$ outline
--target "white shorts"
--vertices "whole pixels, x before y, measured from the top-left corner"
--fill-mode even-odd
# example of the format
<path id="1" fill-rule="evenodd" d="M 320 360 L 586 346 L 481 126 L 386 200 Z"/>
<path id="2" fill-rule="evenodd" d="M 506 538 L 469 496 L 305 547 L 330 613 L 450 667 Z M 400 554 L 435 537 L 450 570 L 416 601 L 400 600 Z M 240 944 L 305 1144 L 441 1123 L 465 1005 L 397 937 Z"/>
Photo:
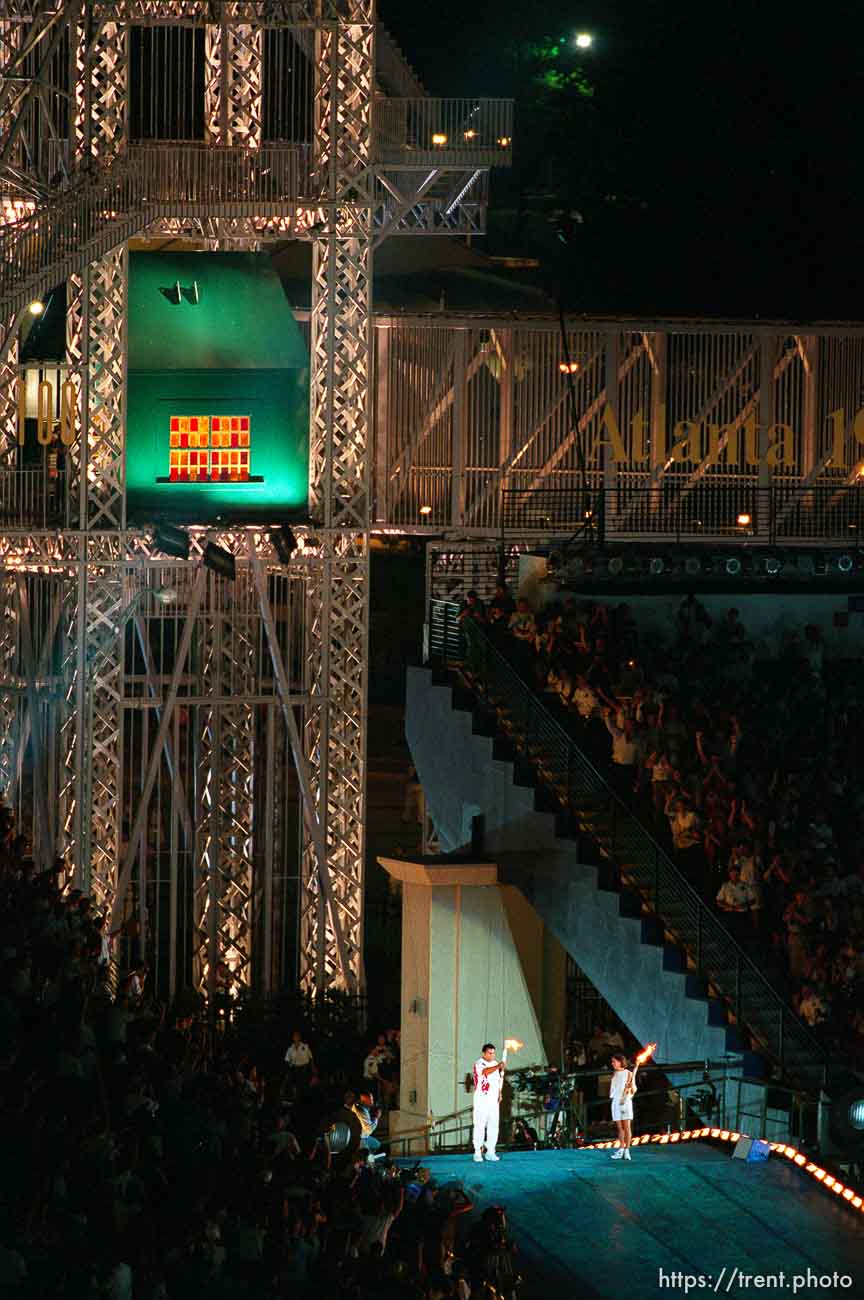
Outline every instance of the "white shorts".
<path id="1" fill-rule="evenodd" d="M 633 1120 L 633 1103 L 632 1098 L 628 1098 L 619 1102 L 614 1100 L 611 1103 L 612 1118 L 614 1121 Z"/>

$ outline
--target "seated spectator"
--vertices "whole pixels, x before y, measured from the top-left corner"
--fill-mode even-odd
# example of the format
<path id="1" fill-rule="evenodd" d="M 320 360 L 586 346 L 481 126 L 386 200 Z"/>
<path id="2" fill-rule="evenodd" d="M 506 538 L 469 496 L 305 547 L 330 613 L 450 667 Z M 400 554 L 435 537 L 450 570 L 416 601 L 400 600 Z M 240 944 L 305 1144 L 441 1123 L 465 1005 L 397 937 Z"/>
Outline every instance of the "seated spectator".
<path id="1" fill-rule="evenodd" d="M 534 644 L 537 633 L 535 621 L 527 601 L 520 598 L 517 604 L 516 611 L 510 616 L 509 627 L 512 634 L 519 640 Z"/>
<path id="2" fill-rule="evenodd" d="M 458 617 L 460 623 L 470 620 L 483 624 L 486 620 L 486 614 L 485 607 L 475 590 L 468 590 L 465 600 Z"/>
<path id="3" fill-rule="evenodd" d="M 802 1018 L 811 1028 L 815 1028 L 826 1018 L 827 1010 L 825 1003 L 812 985 L 804 985 L 798 1007 L 798 1011 Z"/>
<path id="4" fill-rule="evenodd" d="M 506 585 L 498 584 L 495 589 L 495 593 L 489 604 L 490 617 L 493 611 L 498 611 L 500 616 L 509 621 L 516 609 L 516 604 Z"/>

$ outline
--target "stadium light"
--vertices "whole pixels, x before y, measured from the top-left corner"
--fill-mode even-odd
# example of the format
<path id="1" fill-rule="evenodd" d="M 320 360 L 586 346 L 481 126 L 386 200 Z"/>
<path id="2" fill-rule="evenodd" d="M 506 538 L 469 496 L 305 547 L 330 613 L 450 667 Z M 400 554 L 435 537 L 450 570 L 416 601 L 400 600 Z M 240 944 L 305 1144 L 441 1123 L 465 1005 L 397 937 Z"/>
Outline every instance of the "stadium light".
<path id="1" fill-rule="evenodd" d="M 236 575 L 236 566 L 235 559 L 232 553 L 212 542 L 208 542 L 205 548 L 203 556 L 203 562 L 206 567 L 218 575 L 234 582 Z"/>
<path id="2" fill-rule="evenodd" d="M 190 542 L 189 535 L 184 530 L 168 524 L 162 524 L 157 526 L 154 538 L 154 547 L 164 554 L 183 559 L 188 560 L 190 552 Z"/>

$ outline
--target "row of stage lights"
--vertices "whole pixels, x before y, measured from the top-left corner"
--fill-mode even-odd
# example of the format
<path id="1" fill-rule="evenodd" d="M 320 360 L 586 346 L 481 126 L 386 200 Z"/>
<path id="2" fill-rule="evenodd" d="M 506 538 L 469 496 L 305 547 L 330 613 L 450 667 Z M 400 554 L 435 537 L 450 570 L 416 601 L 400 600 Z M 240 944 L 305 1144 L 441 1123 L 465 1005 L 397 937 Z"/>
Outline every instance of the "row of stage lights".
<path id="1" fill-rule="evenodd" d="M 164 523 L 157 526 L 154 535 L 154 548 L 162 553 L 179 559 L 188 560 L 190 556 L 191 540 L 187 530 Z M 222 547 L 208 540 L 202 555 L 204 566 L 233 582 L 236 576 L 236 564 L 234 554 Z M 269 529 L 268 536 L 279 561 L 285 565 L 289 564 L 293 553 L 304 544 L 302 538 L 298 539 L 289 524 Z"/>
<path id="2" fill-rule="evenodd" d="M 864 555 L 845 553 L 838 554 L 806 553 L 795 556 L 773 553 L 720 556 L 630 555 L 582 555 L 551 552 L 548 558 L 550 577 L 562 579 L 591 575 L 595 577 L 647 576 L 654 577 L 684 576 L 695 579 L 713 576 L 787 578 L 839 575 L 845 577 L 864 570 Z"/>
<path id="3" fill-rule="evenodd" d="M 834 1195 L 839 1196 L 851 1209 L 864 1213 L 864 1196 L 855 1189 L 843 1183 L 795 1148 L 781 1142 L 769 1142 L 771 1153 L 785 1157 L 803 1172 L 809 1175 Z M 655 1144 L 661 1145 L 672 1144 L 694 1140 L 712 1139 L 737 1143 L 740 1138 L 749 1136 L 738 1132 L 707 1127 L 701 1129 L 640 1135 L 631 1139 L 631 1146 Z M 587 1144 L 583 1149 L 610 1149 L 620 1147 L 620 1142 L 616 1139 Z"/>

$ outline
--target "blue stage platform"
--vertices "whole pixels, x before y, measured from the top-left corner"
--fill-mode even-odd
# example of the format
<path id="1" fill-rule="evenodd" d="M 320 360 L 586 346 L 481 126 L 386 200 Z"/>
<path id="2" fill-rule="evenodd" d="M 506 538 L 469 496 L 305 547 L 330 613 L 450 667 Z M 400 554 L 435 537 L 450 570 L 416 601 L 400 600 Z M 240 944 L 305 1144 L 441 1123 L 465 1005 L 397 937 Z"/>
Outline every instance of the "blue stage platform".
<path id="1" fill-rule="evenodd" d="M 609 1150 L 574 1150 L 503 1153 L 499 1163 L 474 1164 L 469 1154 L 433 1156 L 423 1160 L 438 1184 L 460 1181 L 480 1209 L 489 1204 L 503 1204 L 523 1259 L 527 1297 L 614 1297 L 619 1300 L 719 1294 L 742 1300 L 770 1291 L 803 1297 L 864 1297 L 864 1216 L 834 1202 L 826 1191 L 779 1157 L 754 1166 L 731 1158 L 730 1150 L 695 1142 L 680 1147 L 637 1147 L 630 1163 L 611 1160 Z M 851 1287 L 839 1278 L 823 1285 L 835 1273 L 851 1278 Z M 685 1288 L 684 1276 L 704 1279 Z"/>

